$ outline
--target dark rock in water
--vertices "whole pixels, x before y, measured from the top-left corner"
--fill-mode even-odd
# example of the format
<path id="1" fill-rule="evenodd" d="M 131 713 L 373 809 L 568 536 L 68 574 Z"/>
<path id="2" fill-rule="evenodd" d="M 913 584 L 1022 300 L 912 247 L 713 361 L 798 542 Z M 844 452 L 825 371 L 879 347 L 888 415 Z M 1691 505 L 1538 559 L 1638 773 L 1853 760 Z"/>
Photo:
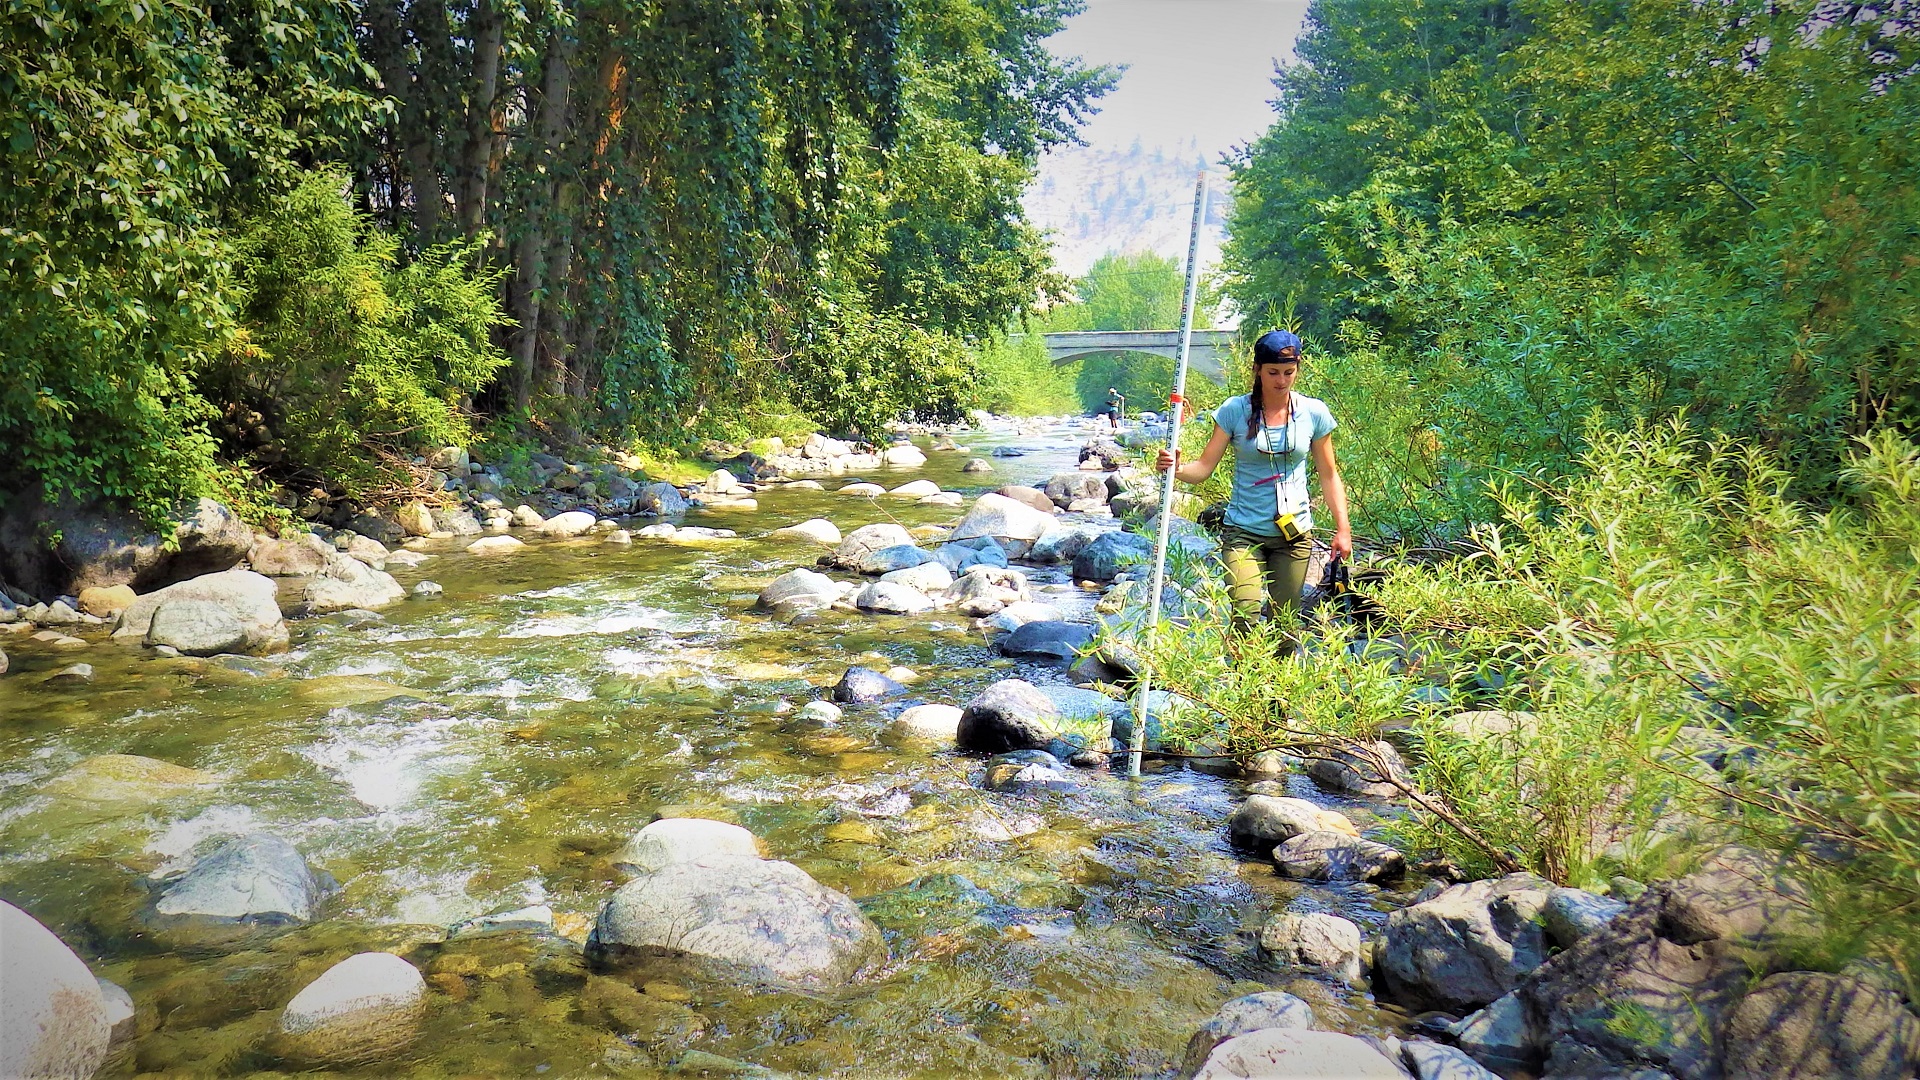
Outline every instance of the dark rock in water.
<path id="1" fill-rule="evenodd" d="M 128 585 L 141 594 L 194 577 L 228 570 L 245 559 L 254 542 L 253 530 L 222 504 L 206 498 L 182 505 L 163 534 L 151 533 L 140 517 L 99 503 L 50 505 L 37 498 L 12 500 L 0 514 L 0 578 L 36 597 L 76 596 L 86 588 Z"/>
<path id="2" fill-rule="evenodd" d="M 1041 621 L 1023 624 L 999 642 L 1000 651 L 1009 656 L 1045 657 L 1062 661 L 1072 661 L 1093 639 L 1093 629 L 1087 625 L 1060 621 Z"/>
<path id="3" fill-rule="evenodd" d="M 907 692 L 907 687 L 879 672 L 863 666 L 855 666 L 848 669 L 832 690 L 832 701 L 853 704 L 868 704 Z"/>
<path id="4" fill-rule="evenodd" d="M 367 537 L 387 545 L 398 545 L 407 538 L 406 532 L 393 522 L 373 514 L 363 512 L 355 515 L 348 520 L 345 527 L 362 536 Z"/>
<path id="5" fill-rule="evenodd" d="M 1101 535 L 1079 551 L 1072 559 L 1072 575 L 1078 579 L 1106 582 L 1116 579 L 1122 570 L 1134 565 L 1152 561 L 1155 541 L 1137 534 L 1121 531 L 1112 531 Z"/>
<path id="6" fill-rule="evenodd" d="M 1387 919 L 1385 945 L 1379 956 L 1379 974 L 1388 990 L 1400 999 L 1461 1012 L 1488 1004 L 1507 993 L 1546 960 L 1548 945 L 1541 919 L 1554 885 L 1530 874 L 1513 874 L 1503 877 L 1450 886 L 1429 899 L 1392 913 Z"/>
<path id="7" fill-rule="evenodd" d="M 1044 750 L 1058 733 L 1059 711 L 1053 700 L 1034 686 L 1022 680 L 1010 679 L 995 683 L 964 707 L 956 733 L 956 742 L 961 749 L 998 753 L 1023 749 Z"/>
<path id="8" fill-rule="evenodd" d="M 1124 671 L 1095 656 L 1088 656 L 1078 660 L 1067 670 L 1068 677 L 1077 683 L 1103 683 L 1117 685 L 1127 681 L 1129 677 Z"/>
<path id="9" fill-rule="evenodd" d="M 1404 858 L 1398 851 L 1381 844 L 1333 831 L 1318 830 L 1299 834 L 1274 848 L 1273 857 L 1277 867 L 1286 876 L 1311 880 L 1344 881 L 1367 881 L 1396 878 L 1404 872 Z"/>
<path id="10" fill-rule="evenodd" d="M 1109 439 L 1096 439 L 1083 446 L 1080 451 L 1078 461 L 1082 463 L 1097 459 L 1104 470 L 1119 470 L 1132 459 L 1132 454 L 1117 443 Z"/>
<path id="11" fill-rule="evenodd" d="M 196 862 L 185 874 L 165 887 L 153 909 L 163 925 L 300 925 L 312 920 L 318 906 L 333 886 L 330 878 L 314 874 L 293 844 L 273 834 L 255 833 L 229 841 Z"/>
<path id="12" fill-rule="evenodd" d="M 725 469 L 736 477 L 751 480 L 756 480 L 775 475 L 775 472 L 762 457 L 752 452 L 744 451 L 736 455 L 714 462 L 718 468 Z"/>
<path id="13" fill-rule="evenodd" d="M 1025 456 L 1028 451 L 1021 449 L 1009 447 L 994 448 L 991 452 L 991 456 L 998 458 L 1012 458 Z"/>
<path id="14" fill-rule="evenodd" d="M 472 512 L 463 507 L 444 508 L 432 506 L 429 510 L 432 521 L 436 529 L 462 536 L 481 534 L 485 530 Z"/>

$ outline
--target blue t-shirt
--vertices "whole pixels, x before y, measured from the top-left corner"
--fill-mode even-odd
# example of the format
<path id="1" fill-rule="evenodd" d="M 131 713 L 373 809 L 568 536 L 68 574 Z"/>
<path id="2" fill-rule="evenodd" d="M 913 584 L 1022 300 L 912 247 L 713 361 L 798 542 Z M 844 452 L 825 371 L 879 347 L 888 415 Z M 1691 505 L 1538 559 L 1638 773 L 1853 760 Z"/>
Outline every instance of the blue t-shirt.
<path id="1" fill-rule="evenodd" d="M 1274 521 L 1279 512 L 1292 512 L 1303 529 L 1313 527 L 1307 478 L 1311 444 L 1335 429 L 1336 423 L 1325 403 L 1294 391 L 1288 417 L 1276 426 L 1257 425 L 1252 439 L 1246 434 L 1253 407 L 1248 394 L 1228 399 L 1214 414 L 1215 423 L 1228 434 L 1234 453 L 1233 483 L 1225 517 L 1226 523 L 1255 535 L 1278 536 Z"/>

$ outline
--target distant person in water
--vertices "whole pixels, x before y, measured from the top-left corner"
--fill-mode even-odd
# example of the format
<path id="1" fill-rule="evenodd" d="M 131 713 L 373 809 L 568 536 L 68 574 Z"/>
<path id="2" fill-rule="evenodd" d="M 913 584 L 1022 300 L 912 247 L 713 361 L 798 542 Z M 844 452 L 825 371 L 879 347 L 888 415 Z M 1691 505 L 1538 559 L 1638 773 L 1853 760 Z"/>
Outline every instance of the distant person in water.
<path id="1" fill-rule="evenodd" d="M 1103 408 L 1099 411 L 1099 415 L 1105 415 L 1109 421 L 1110 430 L 1118 431 L 1124 409 L 1124 397 L 1113 387 L 1109 387 Z"/>
<path id="2" fill-rule="evenodd" d="M 1168 449 L 1161 450 L 1156 466 L 1163 472 L 1173 467 L 1176 480 L 1197 485 L 1211 477 L 1230 443 L 1235 455 L 1232 489 L 1225 515 L 1223 546 L 1236 623 L 1244 627 L 1258 616 L 1264 600 L 1273 616 L 1290 627 L 1298 611 L 1311 552 L 1314 523 L 1307 477 L 1309 459 L 1334 523 L 1329 545 L 1335 558 L 1351 556 L 1352 544 L 1345 489 L 1335 460 L 1332 436 L 1336 422 L 1324 402 L 1293 390 L 1301 365 L 1301 340 L 1291 332 L 1275 329 L 1260 337 L 1253 348 L 1251 394 L 1230 398 L 1214 412 L 1214 431 L 1197 461 L 1181 461 Z"/>

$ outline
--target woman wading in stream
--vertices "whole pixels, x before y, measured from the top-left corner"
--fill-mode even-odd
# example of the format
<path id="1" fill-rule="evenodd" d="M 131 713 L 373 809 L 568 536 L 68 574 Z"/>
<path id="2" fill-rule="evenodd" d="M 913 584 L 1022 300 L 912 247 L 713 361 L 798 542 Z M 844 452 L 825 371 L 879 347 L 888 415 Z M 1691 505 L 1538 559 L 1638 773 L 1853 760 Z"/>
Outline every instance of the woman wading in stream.
<path id="1" fill-rule="evenodd" d="M 1244 627 L 1259 615 L 1263 599 L 1270 603 L 1270 614 L 1290 629 L 1301 599 L 1311 548 L 1313 523 L 1306 467 L 1310 457 L 1335 525 L 1330 547 L 1335 559 L 1351 556 L 1352 544 L 1344 486 L 1337 467 L 1331 434 L 1337 424 L 1324 402 L 1293 391 L 1300 368 L 1300 339 L 1290 331 L 1274 330 L 1263 335 L 1254 345 L 1251 394 L 1230 398 L 1214 412 L 1215 428 L 1198 461 L 1179 462 L 1174 474 L 1180 482 L 1199 484 L 1211 477 L 1229 444 L 1234 448 L 1233 484 L 1225 515 L 1223 547 L 1236 624 Z M 1175 467 L 1176 453 L 1163 448 L 1156 463 L 1160 472 Z"/>

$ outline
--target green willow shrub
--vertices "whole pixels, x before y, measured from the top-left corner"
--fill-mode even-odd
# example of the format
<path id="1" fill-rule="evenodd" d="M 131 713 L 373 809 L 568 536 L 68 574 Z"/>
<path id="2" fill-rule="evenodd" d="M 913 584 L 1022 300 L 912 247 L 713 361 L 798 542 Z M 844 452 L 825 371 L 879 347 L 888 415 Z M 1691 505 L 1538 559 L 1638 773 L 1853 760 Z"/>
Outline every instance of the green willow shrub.
<path id="1" fill-rule="evenodd" d="M 205 380 L 211 395 L 259 410 L 283 451 L 284 465 L 355 483 L 370 483 L 378 474 L 378 455 L 434 445 L 468 443 L 474 434 L 462 402 L 509 361 L 488 339 L 491 328 L 500 324 L 497 271 L 476 271 L 479 243 L 457 242 L 432 247 L 407 266 L 397 266 L 398 242 L 356 214 L 345 200 L 345 174 L 323 172 L 303 182 L 283 200 L 252 222 L 239 243 L 242 338 Z"/>
<path id="2" fill-rule="evenodd" d="M 1424 797 L 1394 829 L 1408 846 L 1441 852 L 1479 873 L 1520 865 L 1565 883 L 1593 885 L 1611 873 L 1660 874 L 1734 839 L 1778 852 L 1811 887 L 1837 945 L 1890 962 L 1913 983 L 1920 960 L 1920 705 L 1912 687 L 1920 650 L 1920 448 L 1887 433 L 1861 443 L 1847 472 L 1854 505 L 1819 514 L 1789 498 L 1790 476 L 1766 453 L 1730 440 L 1699 437 L 1680 419 L 1615 433 L 1591 426 L 1574 474 L 1558 483 L 1508 483 L 1496 492 L 1501 520 L 1478 530 L 1473 554 L 1432 563 L 1402 562 L 1376 591 L 1396 646 L 1375 655 L 1346 648 L 1350 627 L 1321 625 L 1298 660 L 1279 660 L 1270 628 L 1236 641 L 1225 633 L 1225 603 L 1204 567 L 1183 627 L 1163 626 L 1151 658 L 1156 683 L 1204 705 L 1179 734 L 1190 743 L 1218 739 L 1240 753 L 1275 745 L 1352 744 L 1397 731 Z M 1443 710 L 1414 704 L 1410 693 L 1427 681 L 1452 687 L 1458 703 Z M 1473 708 L 1507 710 L 1505 723 L 1468 725 L 1456 714 Z"/>

